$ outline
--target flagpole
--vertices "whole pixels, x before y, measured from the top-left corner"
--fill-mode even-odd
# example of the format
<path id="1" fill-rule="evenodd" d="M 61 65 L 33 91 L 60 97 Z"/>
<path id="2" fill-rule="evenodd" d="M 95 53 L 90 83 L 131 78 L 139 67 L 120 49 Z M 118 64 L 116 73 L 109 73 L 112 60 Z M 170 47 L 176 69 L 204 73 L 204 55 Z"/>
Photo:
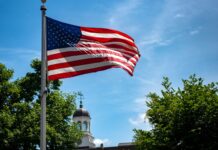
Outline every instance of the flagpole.
<path id="1" fill-rule="evenodd" d="M 47 71 L 46 62 L 46 28 L 46 8 L 44 4 L 45 4 L 46 0 L 41 0 L 42 4 L 41 8 L 42 16 L 42 37 L 41 54 L 41 91 L 40 95 L 41 101 L 41 109 L 40 126 L 40 150 L 46 150 L 46 93 L 47 95 L 46 90 L 46 69 Z"/>

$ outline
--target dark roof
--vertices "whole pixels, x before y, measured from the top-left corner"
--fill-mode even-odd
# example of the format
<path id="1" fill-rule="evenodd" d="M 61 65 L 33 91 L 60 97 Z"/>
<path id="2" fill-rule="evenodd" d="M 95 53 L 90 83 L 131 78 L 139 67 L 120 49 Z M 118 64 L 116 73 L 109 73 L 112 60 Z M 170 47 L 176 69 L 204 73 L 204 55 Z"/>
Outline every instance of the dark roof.
<path id="1" fill-rule="evenodd" d="M 90 118 L 90 115 L 88 111 L 82 108 L 77 109 L 74 113 L 73 116 L 74 117 L 80 117 L 85 116 Z"/>
<path id="2" fill-rule="evenodd" d="M 121 143 L 117 146 L 108 147 L 104 147 L 102 144 L 102 147 L 91 148 L 87 147 L 80 147 L 76 149 L 79 150 L 77 149 L 81 150 L 136 150 L 136 145 L 133 143 Z"/>

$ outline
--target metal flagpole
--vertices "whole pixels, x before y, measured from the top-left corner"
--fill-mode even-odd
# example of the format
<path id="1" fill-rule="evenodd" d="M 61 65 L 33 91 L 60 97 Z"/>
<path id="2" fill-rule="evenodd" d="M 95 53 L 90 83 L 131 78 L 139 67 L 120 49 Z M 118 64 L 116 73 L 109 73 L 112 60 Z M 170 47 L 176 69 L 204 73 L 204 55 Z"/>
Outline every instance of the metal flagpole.
<path id="1" fill-rule="evenodd" d="M 46 150 L 46 96 L 47 92 L 46 87 L 46 73 L 47 69 L 46 64 L 46 30 L 46 15 L 45 17 L 46 12 L 46 8 L 44 4 L 45 4 L 46 0 L 41 0 L 42 4 L 43 3 L 41 7 L 42 17 L 42 39 L 41 56 L 41 91 L 40 95 L 41 93 L 40 99 L 41 97 L 41 109 L 40 126 L 40 150 Z"/>

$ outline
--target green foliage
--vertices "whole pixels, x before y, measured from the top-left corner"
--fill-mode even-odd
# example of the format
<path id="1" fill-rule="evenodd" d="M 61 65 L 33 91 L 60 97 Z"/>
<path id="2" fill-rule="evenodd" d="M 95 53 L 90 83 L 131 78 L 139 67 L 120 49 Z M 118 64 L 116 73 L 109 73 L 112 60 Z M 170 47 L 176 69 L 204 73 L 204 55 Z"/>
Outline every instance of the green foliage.
<path id="1" fill-rule="evenodd" d="M 32 61 L 31 67 L 33 68 L 33 72 L 29 72 L 23 77 L 14 81 L 11 81 L 13 74 L 13 70 L 7 69 L 4 64 L 0 64 L 0 149 L 35 149 L 39 146 L 40 124 L 40 99 L 39 101 L 40 93 L 40 77 L 41 65 L 40 61 L 36 59 Z M 76 127 L 76 125 L 72 123 L 71 119 L 72 115 L 76 108 L 75 105 L 75 95 L 63 93 L 59 90 L 61 83 L 58 79 L 47 83 L 49 92 L 47 98 L 47 149 L 72 149 L 76 143 L 80 142 L 82 134 Z"/>
<path id="2" fill-rule="evenodd" d="M 164 78 L 164 80 L 162 84 L 165 89 L 161 91 L 162 95 L 160 96 L 155 93 L 150 93 L 147 97 L 151 100 L 146 104 L 149 108 L 146 114 L 150 122 L 153 126 L 152 131 L 134 130 L 135 134 L 134 138 L 139 149 L 143 150 L 150 149 L 174 149 L 178 150 L 183 149 L 213 150 L 218 148 L 218 84 L 213 82 L 204 86 L 202 78 L 197 78 L 194 74 L 187 80 L 183 80 L 183 88 L 181 89 L 174 90 L 171 85 L 168 78 Z"/>

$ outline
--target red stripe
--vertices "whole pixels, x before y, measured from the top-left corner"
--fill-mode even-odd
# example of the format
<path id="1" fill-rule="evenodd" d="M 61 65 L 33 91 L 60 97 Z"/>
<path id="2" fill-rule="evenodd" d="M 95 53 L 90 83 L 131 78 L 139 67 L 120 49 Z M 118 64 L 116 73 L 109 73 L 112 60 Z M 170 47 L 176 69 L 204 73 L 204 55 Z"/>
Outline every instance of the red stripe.
<path id="1" fill-rule="evenodd" d="M 128 51 L 137 52 L 133 46 L 132 49 L 128 47 L 122 46 L 124 45 L 114 44 L 105 44 L 106 47 L 117 48 L 119 48 L 124 49 Z"/>
<path id="2" fill-rule="evenodd" d="M 96 41 L 100 43 L 113 42 L 121 42 L 129 45 L 136 48 L 138 47 L 134 44 L 136 43 L 133 43 L 124 39 L 116 38 L 103 38 L 88 36 L 83 35 L 82 34 L 81 39 L 83 39 L 96 42 Z"/>
<path id="3" fill-rule="evenodd" d="M 136 55 L 134 54 L 139 52 L 134 49 L 131 49 L 121 45 L 117 44 L 105 44 L 104 46 L 104 43 L 94 43 L 86 44 L 85 42 L 85 44 L 81 42 L 79 42 L 76 47 L 96 47 L 105 48 L 109 48 L 113 50 L 118 51 L 115 49 L 121 49 L 125 50 L 128 54 L 134 55 L 132 54 Z"/>
<path id="4" fill-rule="evenodd" d="M 133 57 L 135 56 L 128 57 L 121 54 L 123 53 L 113 52 L 114 51 L 101 50 L 81 50 L 79 51 L 71 51 L 63 52 L 55 54 L 49 55 L 47 56 L 47 60 L 52 60 L 60 58 L 68 57 L 72 56 L 87 55 L 93 55 L 94 58 L 95 56 L 96 55 L 105 55 L 110 54 L 118 56 L 124 58 L 128 60 Z M 134 60 L 133 63 L 135 63 Z"/>
<path id="5" fill-rule="evenodd" d="M 121 35 L 125 37 L 130 39 L 130 40 L 134 41 L 134 39 L 128 35 L 122 32 L 115 30 L 111 29 L 99 28 L 94 28 L 84 27 L 80 27 L 81 30 L 84 31 L 95 33 L 116 33 Z"/>
<path id="6" fill-rule="evenodd" d="M 101 62 L 114 61 L 119 62 L 126 66 L 127 67 L 132 70 L 134 69 L 133 66 L 132 66 L 126 62 L 119 59 L 118 59 L 111 57 L 108 57 L 104 58 L 92 58 L 81 60 L 73 61 L 69 62 L 61 63 L 50 65 L 48 66 L 48 70 L 53 70 L 63 68 L 78 66 L 83 65 Z"/>
<path id="7" fill-rule="evenodd" d="M 86 54 L 89 55 L 89 54 L 86 53 L 88 52 L 80 51 L 75 51 L 77 52 L 73 51 L 68 51 L 70 52 L 64 52 L 51 55 L 47 56 L 47 60 L 50 61 L 48 60 L 53 60 L 61 58 L 64 58 L 72 56 L 77 56 Z M 121 55 L 115 54 L 113 55 L 119 56 L 125 59 L 135 65 L 136 65 L 136 61 L 138 60 L 138 58 L 134 58 L 137 60 L 135 61 L 131 60 L 133 59 L 130 59 L 134 57 L 128 58 L 127 58 Z M 107 53 L 100 53 L 96 52 L 95 54 L 90 53 L 91 56 L 92 54 L 93 56 L 93 59 L 97 59 L 94 55 L 97 54 L 101 55 L 102 54 L 107 54 Z M 107 57 L 102 57 L 102 59 L 107 59 Z M 108 53 L 108 55 L 109 54 L 111 53 Z M 83 60 L 78 60 L 81 61 Z"/>
<path id="8" fill-rule="evenodd" d="M 105 66 L 91 69 L 81 70 L 83 71 L 72 72 L 57 74 L 48 76 L 49 81 L 50 80 L 54 80 L 58 79 L 71 77 L 80 75 L 94 72 L 101 71 L 112 68 L 121 68 L 125 70 L 132 76 L 133 76 L 133 73 L 128 71 L 128 70 L 120 66 L 114 65 L 110 65 L 112 66 Z"/>
<path id="9" fill-rule="evenodd" d="M 108 48 L 115 51 L 116 52 L 118 52 L 122 54 L 126 54 L 130 56 L 128 57 L 124 55 L 121 56 L 124 57 L 127 59 L 132 58 L 132 57 L 136 59 L 136 61 L 139 59 L 140 55 L 137 50 L 137 53 L 136 51 L 132 52 L 134 51 L 125 51 L 125 49 L 121 48 L 119 49 L 123 49 L 121 50 L 118 49 L 120 48 L 114 49 L 105 45 L 97 44 L 99 43 L 93 44 L 87 44 L 77 43 L 79 44 L 75 47 L 81 48 L 79 47 L 85 47 L 83 48 L 88 47 L 93 47 L 97 49 L 100 48 Z M 92 50 L 91 50 L 89 51 L 94 51 Z M 103 51 L 108 51 L 106 50 L 105 50 Z M 107 52 L 112 52 L 110 51 L 109 51 Z"/>
<path id="10" fill-rule="evenodd" d="M 126 59 L 121 53 L 111 51 L 103 50 L 83 50 L 73 51 L 73 50 L 71 51 L 63 52 L 55 54 L 54 54 L 47 56 L 47 59 L 50 60 L 61 58 L 66 57 L 72 56 L 87 55 L 93 55 L 94 58 L 96 54 L 97 56 L 99 53 L 99 55 L 103 54 L 101 55 L 107 54 L 105 55 L 110 54 L 115 55 L 121 57 L 122 57 Z M 130 58 L 129 56 L 128 60 Z"/>

